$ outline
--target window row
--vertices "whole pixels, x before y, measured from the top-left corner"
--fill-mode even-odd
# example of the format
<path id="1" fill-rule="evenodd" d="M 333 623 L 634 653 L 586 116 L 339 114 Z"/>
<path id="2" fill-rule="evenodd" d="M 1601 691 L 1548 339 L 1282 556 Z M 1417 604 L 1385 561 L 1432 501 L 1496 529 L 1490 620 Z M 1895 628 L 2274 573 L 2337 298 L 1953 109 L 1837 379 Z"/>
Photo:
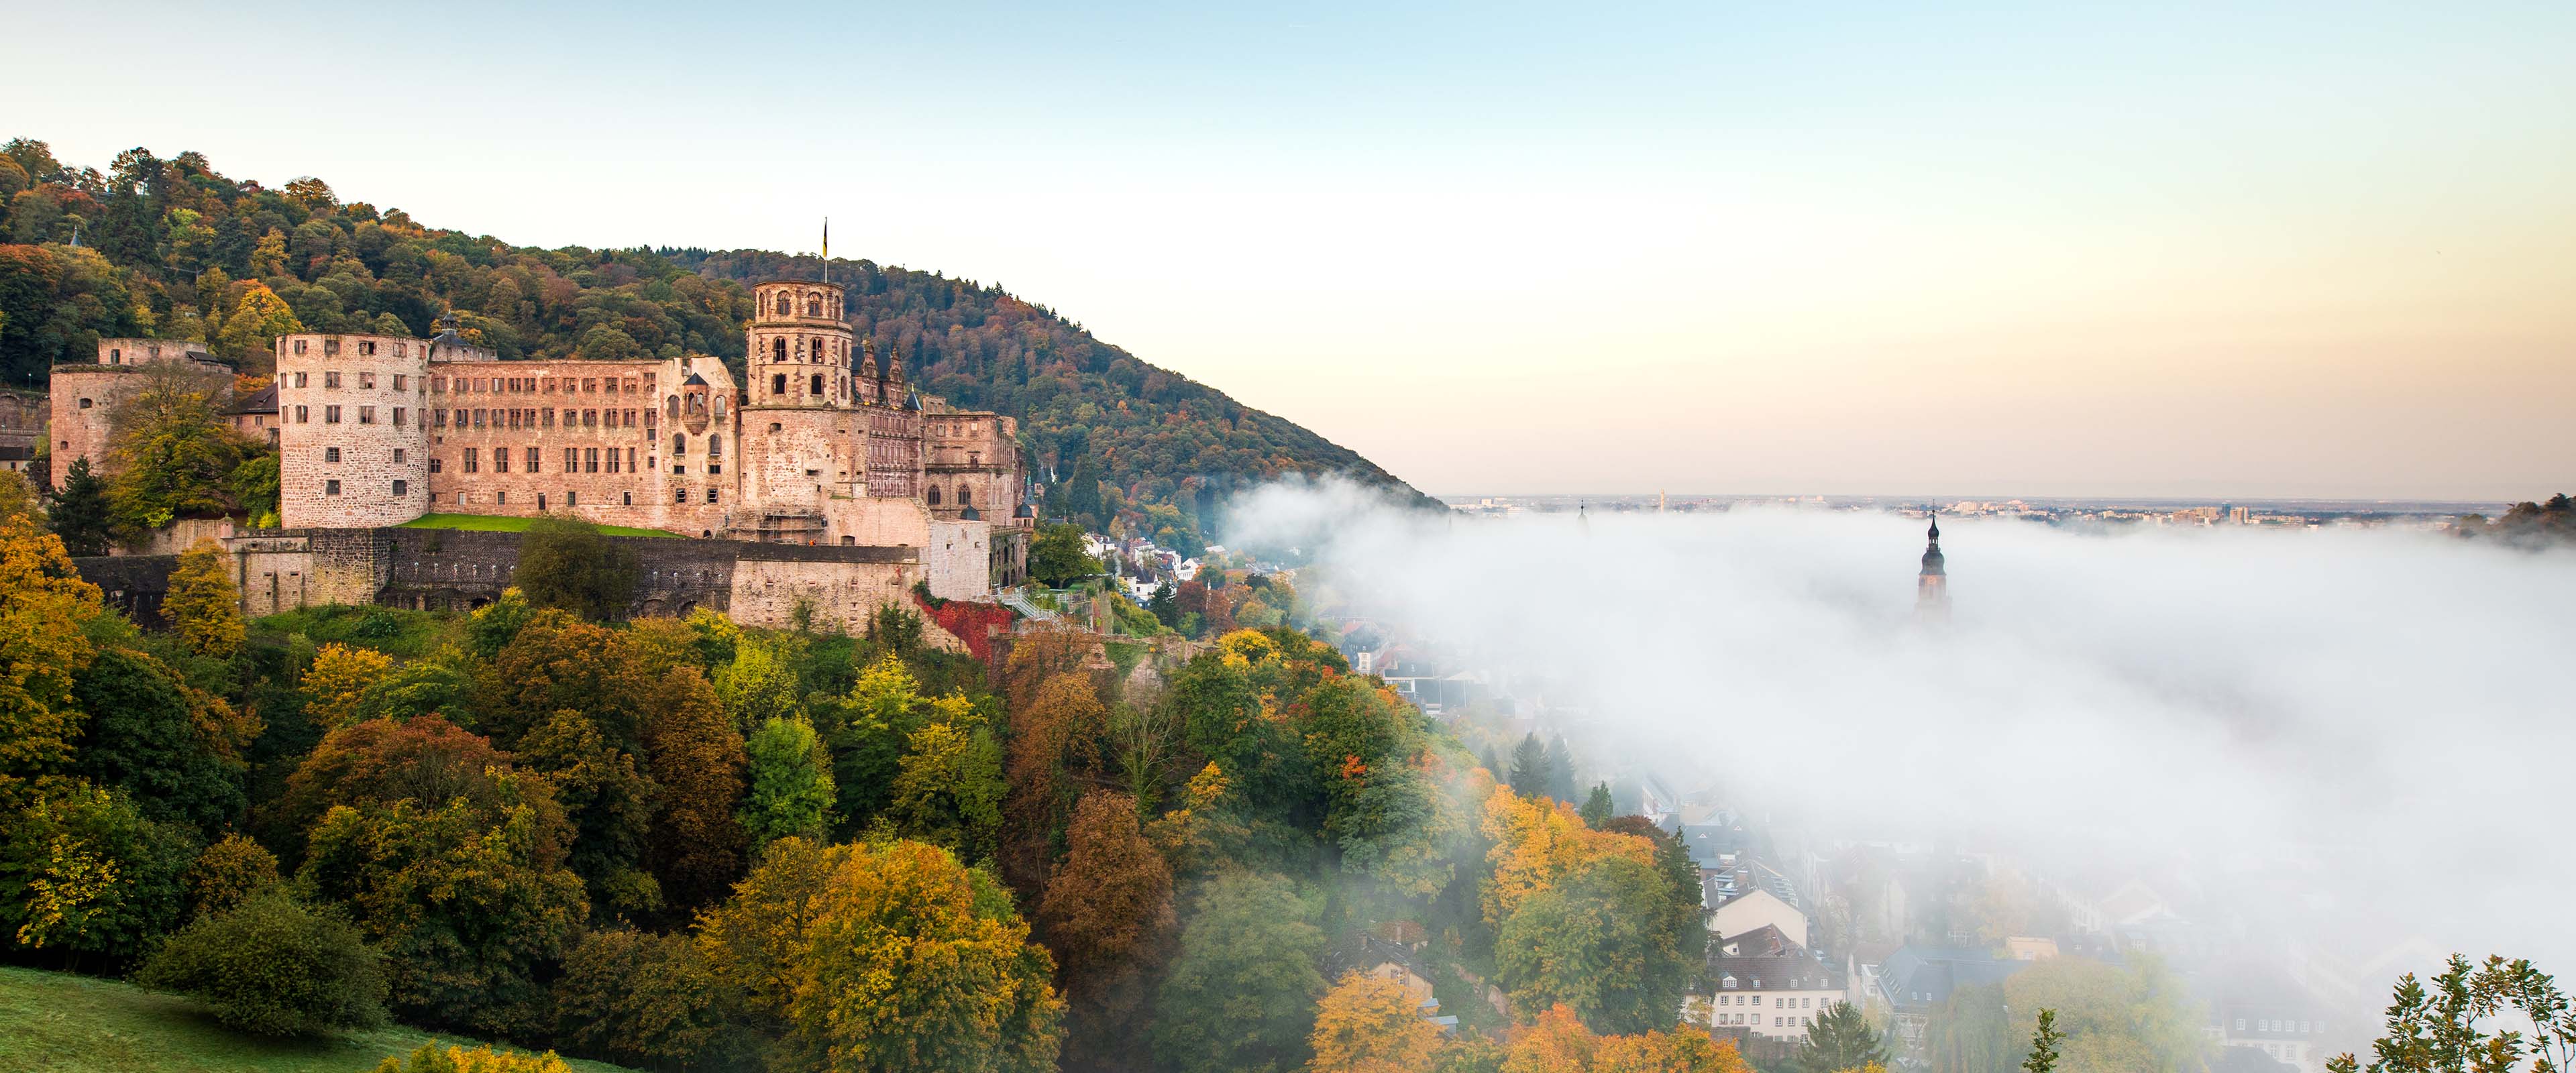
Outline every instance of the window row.
<path id="1" fill-rule="evenodd" d="M 574 393 L 635 394 L 652 390 L 655 378 L 648 374 L 639 380 L 633 377 L 497 377 L 433 376 L 428 378 L 431 393 L 510 393 L 529 394 Z"/>
<path id="2" fill-rule="evenodd" d="M 299 403 L 286 410 L 281 419 L 290 417 L 295 424 L 311 423 L 315 407 Z M 334 404 L 319 407 L 323 424 L 342 424 L 345 407 Z M 377 423 L 378 407 L 373 405 L 354 406 L 356 423 L 364 425 Z M 407 407 L 396 406 L 390 408 L 391 424 L 398 427 L 407 426 Z"/>
<path id="3" fill-rule="evenodd" d="M 376 356 L 380 350 L 377 340 L 356 340 L 356 353 L 361 356 Z M 326 338 L 321 341 L 321 353 L 325 356 L 334 356 L 341 353 L 341 340 L 337 338 Z M 292 353 L 298 355 L 307 354 L 311 340 L 299 338 L 292 341 L 290 348 Z M 408 357 L 408 342 L 396 341 L 392 345 L 391 352 L 393 357 Z"/>
<path id="4" fill-rule="evenodd" d="M 301 389 L 311 387 L 311 373 L 307 371 L 298 371 L 285 375 L 285 386 Z M 322 371 L 322 387 L 326 389 L 338 389 L 343 387 L 342 372 L 334 370 Z M 361 371 L 356 374 L 356 388 L 373 390 L 377 385 L 377 374 L 371 371 Z M 402 391 L 411 390 L 410 377 L 406 374 L 390 374 L 390 385 L 393 390 Z"/>
<path id="5" fill-rule="evenodd" d="M 327 464 L 337 464 L 343 461 L 343 448 L 335 446 L 325 448 L 323 461 Z M 392 462 L 398 465 L 407 463 L 407 448 L 392 448 Z"/>
<path id="6" fill-rule="evenodd" d="M 643 472 L 655 465 L 652 456 L 646 456 L 640 468 L 635 448 L 566 447 L 561 449 L 561 473 L 600 473 Z M 462 450 L 458 460 L 462 472 L 472 474 L 483 472 L 486 459 L 484 449 L 468 447 Z M 521 473 L 543 473 L 544 454 L 542 448 L 531 446 L 519 450 Z M 513 448 L 497 447 L 489 450 L 489 460 L 493 473 L 512 473 Z M 444 472 L 444 459 L 434 456 L 430 461 L 430 472 Z"/>
<path id="7" fill-rule="evenodd" d="M 835 340 L 831 341 L 799 337 L 794 340 L 792 352 L 797 362 L 823 362 L 847 359 L 847 343 Z M 779 336 L 771 339 L 772 362 L 786 362 L 791 354 L 789 337 Z"/>
<path id="8" fill-rule="evenodd" d="M 460 408 L 452 411 L 456 428 L 552 429 L 558 427 L 558 410 L 554 408 Z M 652 409 L 597 410 L 591 409 L 576 410 L 567 408 L 560 410 L 562 428 L 636 428 L 640 412 L 644 426 L 649 429 L 656 424 L 656 415 Z M 436 427 L 449 427 L 451 410 L 443 408 L 433 408 L 433 422 Z"/>
<path id="9" fill-rule="evenodd" d="M 323 494 L 328 497 L 336 497 L 342 495 L 342 481 L 334 479 L 324 481 Z M 408 481 L 404 479 L 393 479 L 390 483 L 391 495 L 395 497 L 406 497 L 408 492 Z"/>

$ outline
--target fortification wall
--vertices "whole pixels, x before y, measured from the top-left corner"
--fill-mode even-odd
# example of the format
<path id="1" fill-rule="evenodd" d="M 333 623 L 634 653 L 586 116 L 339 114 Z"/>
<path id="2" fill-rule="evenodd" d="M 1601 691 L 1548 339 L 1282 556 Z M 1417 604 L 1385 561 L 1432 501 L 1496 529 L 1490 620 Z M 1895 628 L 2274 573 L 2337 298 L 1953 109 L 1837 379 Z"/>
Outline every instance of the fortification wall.
<path id="1" fill-rule="evenodd" d="M 72 562 L 80 576 L 100 588 L 106 603 L 123 611 L 137 623 L 153 627 L 162 624 L 161 609 L 178 557 L 173 555 L 75 557 Z"/>

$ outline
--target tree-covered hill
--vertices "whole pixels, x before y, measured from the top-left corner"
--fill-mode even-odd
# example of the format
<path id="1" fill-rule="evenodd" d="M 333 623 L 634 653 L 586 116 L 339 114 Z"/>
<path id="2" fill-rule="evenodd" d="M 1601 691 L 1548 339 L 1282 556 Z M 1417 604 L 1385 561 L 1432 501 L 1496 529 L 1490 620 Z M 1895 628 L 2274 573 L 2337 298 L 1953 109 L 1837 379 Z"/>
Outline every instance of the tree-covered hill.
<path id="1" fill-rule="evenodd" d="M 13 385 L 42 386 L 52 363 L 87 359 L 101 336 L 201 339 L 252 376 L 266 372 L 268 338 L 296 330 L 429 334 L 443 314 L 507 359 L 709 354 L 740 363 L 750 281 L 817 274 L 818 261 L 759 251 L 539 249 L 421 223 L 402 211 L 342 199 L 322 180 L 302 177 L 275 189 L 224 176 L 197 152 L 161 159 L 140 148 L 120 154 L 106 172 L 63 164 L 40 142 L 20 138 L 0 147 L 0 376 Z M 1050 481 L 1048 508 L 1194 549 L 1225 491 L 1282 474 L 1342 474 L 1418 500 L 1419 494 L 1360 455 L 1175 372 L 1145 363 L 1051 311 L 970 279 L 836 260 L 833 277 L 850 282 L 857 329 L 902 352 L 922 387 L 959 405 L 1018 416 L 1035 474 Z"/>

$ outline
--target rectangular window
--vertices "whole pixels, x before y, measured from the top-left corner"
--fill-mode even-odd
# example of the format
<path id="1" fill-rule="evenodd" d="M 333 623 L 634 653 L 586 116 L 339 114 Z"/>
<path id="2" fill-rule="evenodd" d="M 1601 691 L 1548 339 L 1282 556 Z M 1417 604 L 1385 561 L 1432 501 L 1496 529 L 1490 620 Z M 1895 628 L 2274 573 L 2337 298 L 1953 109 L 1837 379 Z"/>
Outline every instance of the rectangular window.
<path id="1" fill-rule="evenodd" d="M 307 406 L 303 405 L 296 405 L 294 409 L 295 420 L 299 423 L 309 423 L 309 411 Z"/>
<path id="2" fill-rule="evenodd" d="M 328 480 L 326 483 L 325 494 L 329 496 L 336 496 L 341 494 L 340 481 L 336 480 Z"/>
<path id="3" fill-rule="evenodd" d="M 463 452 L 464 472 L 469 473 L 479 473 L 479 449 L 468 446 Z"/>
<path id="4" fill-rule="evenodd" d="M 307 340 L 301 339 L 295 339 L 292 344 L 292 349 L 294 353 L 300 355 L 306 353 L 307 349 Z"/>
<path id="5" fill-rule="evenodd" d="M 599 471 L 598 448 L 585 448 L 584 453 L 584 459 L 585 463 L 584 472 L 595 473 Z"/>
<path id="6" fill-rule="evenodd" d="M 392 378 L 392 388 L 397 391 L 407 390 L 407 384 L 408 378 L 406 374 L 394 374 Z M 397 351 L 398 357 L 402 348 L 398 345 Z"/>
<path id="7" fill-rule="evenodd" d="M 507 501 L 507 490 L 502 490 L 495 493 L 495 502 L 499 505 L 506 505 Z"/>
<path id="8" fill-rule="evenodd" d="M 566 491 L 566 503 L 567 507 L 573 507 L 578 505 L 578 495 L 577 491 L 571 490 Z"/>
<path id="9" fill-rule="evenodd" d="M 710 486 L 706 491 L 706 502 L 713 505 L 719 501 L 719 489 Z"/>
<path id="10" fill-rule="evenodd" d="M 563 472 L 570 473 L 579 472 L 578 463 L 578 448 L 566 447 L 563 451 Z"/>
<path id="11" fill-rule="evenodd" d="M 675 504 L 686 504 L 688 501 L 688 492 L 686 488 L 674 488 Z"/>
<path id="12" fill-rule="evenodd" d="M 481 408 L 473 409 L 473 426 L 477 429 L 487 427 L 487 418 L 491 411 Z"/>
<path id="13" fill-rule="evenodd" d="M 309 386 L 309 373 L 299 371 L 294 374 L 293 381 L 293 386 L 297 388 L 304 388 Z M 302 344 L 299 340 L 297 347 L 298 354 L 302 352 Z"/>
<path id="14" fill-rule="evenodd" d="M 324 461 L 327 463 L 337 463 L 341 461 L 341 448 L 335 447 L 326 447 L 324 454 Z"/>
<path id="15" fill-rule="evenodd" d="M 325 409 L 325 424 L 339 424 L 341 417 L 341 407 L 337 405 L 327 405 Z"/>
<path id="16" fill-rule="evenodd" d="M 430 393 L 445 393 L 447 388 L 447 378 L 443 376 L 436 376 L 429 379 Z"/>
<path id="17" fill-rule="evenodd" d="M 529 473 L 540 473 L 541 453 L 539 448 L 532 446 L 525 448 L 525 470 Z"/>
<path id="18" fill-rule="evenodd" d="M 617 449 L 611 447 L 607 452 L 607 472 L 614 474 L 619 472 L 619 453 Z"/>
<path id="19" fill-rule="evenodd" d="M 430 473 L 437 474 L 443 472 L 443 460 L 437 456 L 433 456 L 429 461 L 428 469 Z"/>
<path id="20" fill-rule="evenodd" d="M 397 406 L 392 408 L 392 422 L 395 427 L 402 427 L 406 425 L 406 407 Z"/>
<path id="21" fill-rule="evenodd" d="M 583 391 L 586 393 L 596 393 L 598 381 L 594 378 L 584 378 L 583 383 Z"/>
<path id="22" fill-rule="evenodd" d="M 362 389 L 372 389 L 375 385 L 374 374 L 369 371 L 361 371 L 358 375 L 359 382 L 358 386 Z M 372 353 L 372 344 L 368 344 L 368 351 Z"/>
<path id="23" fill-rule="evenodd" d="M 507 447 L 493 449 L 494 472 L 506 474 L 510 472 L 511 452 Z"/>
<path id="24" fill-rule="evenodd" d="M 392 482 L 392 495 L 396 497 L 404 497 L 407 493 L 408 482 L 403 479 L 394 479 Z"/>
<path id="25" fill-rule="evenodd" d="M 434 408 L 433 412 L 434 426 L 442 428 L 447 426 L 448 411 L 444 408 Z"/>
<path id="26" fill-rule="evenodd" d="M 358 409 L 358 424 L 375 424 L 375 407 L 371 405 L 360 405 Z"/>
<path id="27" fill-rule="evenodd" d="M 325 371 L 324 376 L 324 388 L 331 389 L 340 387 L 340 373 L 336 371 Z"/>
<path id="28" fill-rule="evenodd" d="M 404 464 L 407 460 L 407 449 L 403 448 L 394 448 L 392 454 L 393 462 L 397 464 Z"/>
<path id="29" fill-rule="evenodd" d="M 635 463 L 635 456 L 636 452 L 635 448 L 629 447 L 625 452 L 626 469 L 630 472 L 638 472 Z"/>
<path id="30" fill-rule="evenodd" d="M 587 410 L 582 411 L 583 417 L 583 425 L 586 427 L 596 427 L 598 423 L 597 416 L 598 410 Z"/>

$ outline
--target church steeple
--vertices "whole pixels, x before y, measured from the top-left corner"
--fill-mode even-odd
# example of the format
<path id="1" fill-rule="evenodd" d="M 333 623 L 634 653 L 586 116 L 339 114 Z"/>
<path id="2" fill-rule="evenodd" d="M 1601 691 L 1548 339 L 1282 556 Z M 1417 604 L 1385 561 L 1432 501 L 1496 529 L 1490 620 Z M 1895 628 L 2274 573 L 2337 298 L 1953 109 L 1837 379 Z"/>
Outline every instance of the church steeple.
<path id="1" fill-rule="evenodd" d="M 1927 531 L 1927 547 L 1921 558 L 1921 566 L 1918 578 L 1918 617 L 1927 620 L 1946 620 L 1948 613 L 1948 602 L 1946 589 L 1946 560 L 1939 544 L 1940 532 L 1937 522 L 1937 516 L 1933 516 Z"/>

